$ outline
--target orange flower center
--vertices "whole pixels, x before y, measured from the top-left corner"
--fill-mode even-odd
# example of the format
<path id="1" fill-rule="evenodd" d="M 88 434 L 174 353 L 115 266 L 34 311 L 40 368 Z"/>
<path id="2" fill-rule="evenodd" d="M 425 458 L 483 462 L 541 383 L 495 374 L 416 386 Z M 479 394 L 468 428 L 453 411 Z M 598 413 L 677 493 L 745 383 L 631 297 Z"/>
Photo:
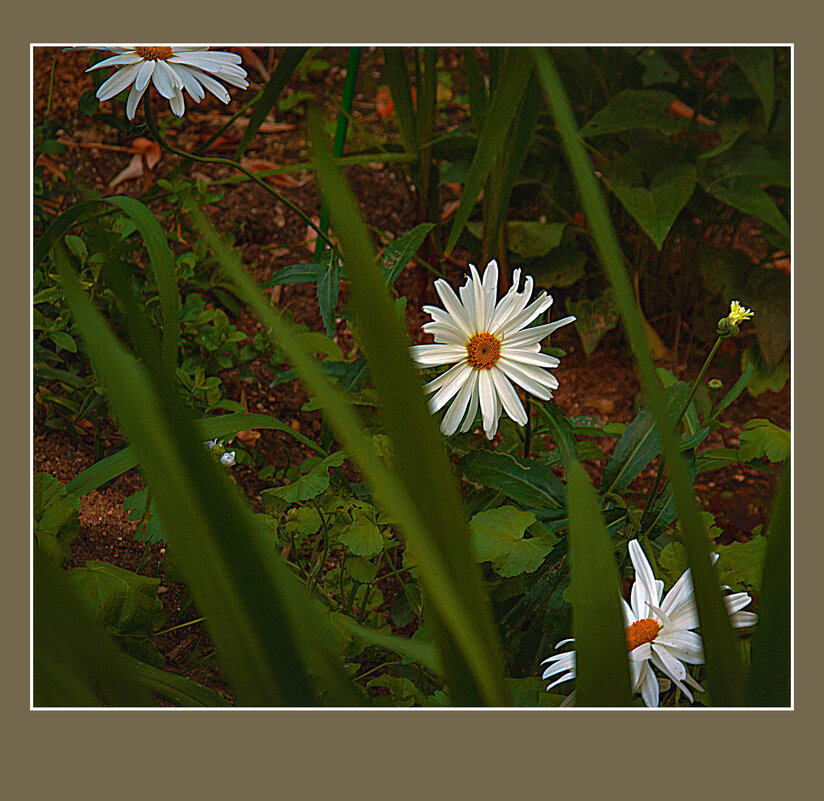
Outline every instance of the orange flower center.
<path id="1" fill-rule="evenodd" d="M 628 651 L 631 651 L 643 644 L 654 641 L 662 627 L 658 622 L 649 618 L 645 618 L 637 621 L 626 627 L 626 632 Z"/>
<path id="2" fill-rule="evenodd" d="M 501 342 L 494 336 L 487 332 L 477 334 L 473 335 L 467 344 L 468 363 L 475 369 L 489 369 L 493 367 L 500 357 L 501 349 Z"/>
<path id="3" fill-rule="evenodd" d="M 172 47 L 166 46 L 160 47 L 135 47 L 135 53 L 145 60 L 167 60 L 173 56 L 173 51 Z"/>

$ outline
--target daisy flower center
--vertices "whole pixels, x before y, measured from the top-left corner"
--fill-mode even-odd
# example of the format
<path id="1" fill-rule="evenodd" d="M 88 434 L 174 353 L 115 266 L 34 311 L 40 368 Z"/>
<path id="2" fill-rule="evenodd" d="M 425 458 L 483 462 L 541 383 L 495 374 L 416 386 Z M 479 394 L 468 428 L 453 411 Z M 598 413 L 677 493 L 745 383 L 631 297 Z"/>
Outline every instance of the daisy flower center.
<path id="1" fill-rule="evenodd" d="M 496 363 L 500 357 L 501 349 L 501 343 L 499 339 L 488 332 L 474 334 L 470 339 L 466 346 L 469 365 L 475 369 L 491 369 Z"/>
<path id="2" fill-rule="evenodd" d="M 165 45 L 160 47 L 138 47 L 134 48 L 136 54 L 145 60 L 155 61 L 156 60 L 167 60 L 173 56 L 173 48 Z"/>
<path id="3" fill-rule="evenodd" d="M 644 644 L 653 642 L 662 628 L 661 624 L 654 620 L 649 618 L 645 618 L 637 621 L 626 627 L 626 633 L 628 648 L 629 652 Z"/>

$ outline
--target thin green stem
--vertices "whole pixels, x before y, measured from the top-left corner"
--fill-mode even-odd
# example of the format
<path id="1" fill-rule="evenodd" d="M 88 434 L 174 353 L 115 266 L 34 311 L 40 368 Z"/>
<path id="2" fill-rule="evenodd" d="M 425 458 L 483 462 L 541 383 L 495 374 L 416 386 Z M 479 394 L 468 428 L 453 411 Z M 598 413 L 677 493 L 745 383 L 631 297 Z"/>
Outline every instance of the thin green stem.
<path id="1" fill-rule="evenodd" d="M 152 135 L 161 147 L 171 153 L 196 162 L 205 163 L 220 164 L 232 167 L 245 175 L 263 189 L 281 202 L 300 217 L 306 224 L 317 232 L 318 236 L 332 246 L 332 241 L 303 211 L 268 184 L 259 178 L 252 172 L 233 160 L 219 157 L 208 157 L 198 156 L 179 149 L 167 143 L 160 134 L 158 130 L 152 115 L 150 96 L 148 92 L 144 96 L 144 107 L 147 125 Z"/>
<path id="2" fill-rule="evenodd" d="M 316 499 L 312 498 L 311 500 L 318 514 L 320 519 L 324 544 L 324 549 L 322 557 L 316 567 L 312 568 L 311 563 L 317 551 L 317 541 L 310 565 L 311 574 L 307 585 L 308 594 L 310 598 L 319 580 L 321 573 L 329 555 L 330 543 L 326 520 Z"/>
<path id="3" fill-rule="evenodd" d="M 531 452 L 532 420 L 532 405 L 530 399 L 526 398 L 526 408 L 527 420 L 524 431 L 524 459 L 529 459 Z"/>
<path id="4" fill-rule="evenodd" d="M 194 625 L 205 621 L 207 619 L 205 617 L 201 617 L 190 621 L 156 632 L 151 636 L 155 637 L 160 636 L 180 629 Z"/>

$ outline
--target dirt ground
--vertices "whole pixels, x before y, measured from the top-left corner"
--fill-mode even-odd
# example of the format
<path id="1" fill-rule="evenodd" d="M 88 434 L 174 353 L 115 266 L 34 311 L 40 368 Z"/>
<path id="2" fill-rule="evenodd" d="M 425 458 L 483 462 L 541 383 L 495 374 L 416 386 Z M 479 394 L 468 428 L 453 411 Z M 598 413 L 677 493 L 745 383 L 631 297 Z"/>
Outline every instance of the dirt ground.
<path id="1" fill-rule="evenodd" d="M 53 159 L 58 169 L 73 168 L 79 179 L 105 192 L 139 196 L 144 189 L 142 179 L 124 181 L 112 189 L 107 186 L 132 157 L 119 149 L 132 144 L 109 127 L 92 126 L 77 114 L 77 98 L 92 85 L 85 54 L 37 48 L 34 63 L 34 124 L 42 121 L 53 60 L 55 65 L 51 115 L 64 126 L 65 153 Z M 91 559 L 108 561 L 161 580 L 160 593 L 171 627 L 197 618 L 182 585 L 166 579 L 162 566 L 163 545 L 135 542 L 136 523 L 128 520 L 122 501 L 143 486 L 138 472 L 133 470 L 83 497 L 72 566 L 81 566 Z M 567 352 L 554 372 L 560 383 L 554 399 L 566 415 L 593 415 L 627 423 L 634 417 L 639 386 L 630 354 L 618 329 L 607 334 L 595 352 L 587 359 L 573 325 L 554 333 L 552 344 Z M 262 281 L 283 266 L 309 260 L 306 226 L 298 216 L 252 183 L 229 185 L 221 202 L 206 208 L 222 229 L 232 233 L 255 277 Z M 700 475 L 697 495 L 706 508 L 714 512 L 725 542 L 746 538 L 754 525 L 766 522 L 775 476 L 745 467 Z M 369 225 L 397 236 L 418 224 L 415 199 L 399 172 L 390 165 L 374 165 L 345 169 Z M 268 389 L 271 376 L 266 367 L 254 366 L 259 382 L 243 383 L 234 369 L 221 374 L 225 397 L 246 401 L 249 410 L 271 414 L 311 438 L 320 431 L 320 413 L 300 411 L 307 397 L 295 382 Z M 199 623 L 159 636 L 154 643 L 171 669 L 232 697 L 216 665 L 213 646 Z M 94 462 L 94 436 L 73 436 L 46 428 L 36 408 L 33 424 L 33 470 L 44 471 L 66 483 Z M 712 434 L 706 445 L 736 447 L 743 422 L 761 416 L 786 429 L 790 426 L 790 385 L 777 394 L 767 392 L 754 399 L 746 393 L 721 416 L 730 426 Z M 232 91 L 233 101 L 225 107 L 209 94 L 198 106 L 190 104 L 185 125 L 168 135 L 182 149 L 194 148 L 239 107 L 238 94 L 248 98 L 265 84 L 263 75 L 246 60 L 251 85 L 247 93 Z M 247 158 L 279 165 L 307 160 L 303 120 L 298 114 L 284 114 L 249 146 Z M 379 133 L 386 124 L 377 112 L 376 93 L 383 80 L 375 48 L 366 48 L 352 113 L 360 125 Z M 432 302 L 431 277 L 420 268 L 405 270 L 398 282 L 399 293 L 408 297 L 408 330 L 414 341 L 424 341 L 420 326 L 428 317 L 419 311 L 423 303 Z M 298 322 L 322 331 L 312 285 L 283 286 L 278 305 L 292 310 Z M 283 465 L 285 445 L 294 463 L 309 455 L 298 442 L 277 432 L 264 431 L 253 446 L 265 464 Z M 319 215 L 320 199 L 310 174 L 295 173 L 278 183 L 277 190 L 310 215 Z M 317 55 L 333 64 L 330 70 L 309 79 L 308 90 L 339 97 L 345 72 L 347 52 L 330 47 Z M 732 341 L 720 352 L 710 372 L 728 387 L 738 378 L 740 353 L 746 346 L 746 334 Z M 255 509 L 261 510 L 260 490 L 268 485 L 258 479 L 256 468 L 238 465 L 231 470 L 234 479 Z M 705 355 L 701 346 L 681 348 L 681 362 L 664 365 L 686 381 L 696 376 Z M 456 248 L 452 260 L 442 265 L 454 286 L 461 278 L 469 253 Z M 231 156 L 242 128 L 232 127 L 209 154 Z M 207 181 L 232 176 L 230 167 L 203 164 L 195 171 Z M 113 425 L 100 433 L 105 453 L 113 452 L 124 444 Z M 234 324 L 251 335 L 258 329 L 254 319 L 245 314 Z M 176 158 L 164 156 L 153 172 L 160 178 L 174 166 Z M 656 469 L 651 468 L 633 485 L 641 489 L 652 482 Z M 555 316 L 563 315 L 563 292 L 555 292 Z M 586 463 L 595 479 L 607 460 Z M 351 341 L 339 322 L 339 343 L 345 350 Z M 258 48 L 254 52 L 267 67 L 268 49 Z M 460 116 L 458 104 L 447 105 L 446 114 Z M 458 56 L 447 48 L 445 66 Z M 308 88 L 293 82 L 286 91 Z M 446 189 L 442 198 L 444 206 L 452 199 Z M 393 593 L 385 592 L 387 606 Z"/>

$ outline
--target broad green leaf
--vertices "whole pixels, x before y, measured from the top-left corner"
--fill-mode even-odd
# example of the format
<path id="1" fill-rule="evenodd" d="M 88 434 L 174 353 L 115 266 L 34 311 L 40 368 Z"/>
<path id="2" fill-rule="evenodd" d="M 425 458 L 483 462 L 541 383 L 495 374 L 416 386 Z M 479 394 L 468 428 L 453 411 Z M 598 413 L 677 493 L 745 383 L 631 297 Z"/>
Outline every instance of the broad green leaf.
<path id="1" fill-rule="evenodd" d="M 526 88 L 532 68 L 531 59 L 524 48 L 512 48 L 499 77 L 499 82 L 486 115 L 484 126 L 479 138 L 476 152 L 466 179 L 445 250 L 449 254 L 454 247 L 468 219 L 516 116 L 516 112 Z"/>
<path id="2" fill-rule="evenodd" d="M 474 515 L 470 521 L 470 530 L 472 535 L 473 549 L 479 562 L 489 561 L 498 574 L 505 577 L 534 572 L 541 564 L 552 548 L 552 543 L 535 537 L 525 539 L 524 535 L 528 527 L 537 522 L 533 513 L 521 511 L 510 506 L 503 506 L 496 509 L 488 510 Z"/>
<path id="3" fill-rule="evenodd" d="M 374 562 L 359 556 L 351 556 L 346 558 L 344 572 L 355 580 L 363 584 L 372 582 L 377 575 L 378 565 Z"/>
<path id="4" fill-rule="evenodd" d="M 381 265 L 386 273 L 386 278 L 388 285 L 392 286 L 408 263 L 417 252 L 429 232 L 436 227 L 434 223 L 422 223 L 387 245 L 384 250 Z"/>
<path id="5" fill-rule="evenodd" d="M 560 245 L 568 223 L 524 221 L 508 221 L 507 226 L 508 249 L 524 258 L 530 259 L 546 255 L 552 250 Z"/>
<path id="6" fill-rule="evenodd" d="M 650 356 L 642 320 L 605 202 L 592 171 L 592 164 L 584 149 L 566 93 L 547 49 L 531 48 L 542 85 L 583 205 L 601 263 L 613 289 L 627 337 L 640 374 L 641 382 L 660 432 L 663 452 L 683 527 L 683 538 L 691 570 L 707 663 L 708 688 L 714 704 L 736 706 L 743 704 L 745 672 L 741 647 L 733 632 L 710 558 L 709 549 L 684 461 L 680 455 L 677 435 L 670 422 L 663 391 Z"/>
<path id="7" fill-rule="evenodd" d="M 581 137 L 588 137 L 640 128 L 647 128 L 657 130 L 668 135 L 677 134 L 688 124 L 687 120 L 669 115 L 669 105 L 678 98 L 666 91 L 650 89 L 639 90 L 625 89 L 614 97 L 584 125 L 580 132 Z"/>
<path id="8" fill-rule="evenodd" d="M 790 276 L 782 271 L 757 267 L 750 269 L 747 279 L 747 298 L 752 298 L 751 307 L 756 314 L 752 321 L 755 327 L 758 343 L 766 368 L 771 371 L 778 365 L 790 346 L 791 336 L 791 283 Z"/>
<path id="9" fill-rule="evenodd" d="M 530 460 L 523 460 L 513 455 L 499 452 L 477 451 L 464 456 L 458 463 L 458 471 L 469 481 L 502 493 L 507 497 L 530 509 L 539 508 L 559 509 L 564 508 L 566 501 L 566 494 L 564 485 L 544 464 Z"/>
<path id="10" fill-rule="evenodd" d="M 33 549 L 32 681 L 33 706 L 38 707 L 90 707 L 102 705 L 132 707 L 148 705 L 151 700 L 138 684 L 132 663 L 114 645 L 94 619 L 91 612 L 70 585 L 65 575 L 38 546 Z"/>
<path id="11" fill-rule="evenodd" d="M 636 477 L 657 455 L 660 449 L 660 439 L 655 425 L 653 416 L 648 409 L 643 409 L 634 418 L 617 444 L 604 471 L 600 488 L 601 495 L 609 492 L 622 493 Z"/>
<path id="12" fill-rule="evenodd" d="M 759 600 L 759 618 L 752 646 L 752 664 L 746 702 L 752 706 L 791 706 L 791 688 L 792 621 L 791 616 L 792 595 L 791 580 L 791 482 L 790 463 L 786 464 L 777 486 L 767 536 L 767 546 Z"/>
<path id="13" fill-rule="evenodd" d="M 118 637 L 150 637 L 164 622 L 166 614 L 157 593 L 160 579 L 147 577 L 106 562 L 89 560 L 85 567 L 72 569 L 67 572 L 68 580 L 93 613 L 108 634 Z"/>
<path id="14" fill-rule="evenodd" d="M 558 707 L 565 700 L 566 696 L 553 692 L 546 692 L 546 686 L 548 682 L 538 677 L 532 677 L 523 678 L 508 678 L 507 682 L 513 695 L 513 706 L 518 707 Z"/>
<path id="15" fill-rule="evenodd" d="M 239 412 L 214 417 L 202 418 L 194 422 L 200 437 L 205 441 L 209 439 L 230 437 L 240 431 L 253 429 L 277 430 L 287 433 L 322 456 L 327 455 L 319 445 L 273 417 L 267 415 Z M 84 495 L 138 465 L 138 458 L 133 448 L 129 446 L 87 468 L 66 485 L 67 490 L 78 496 Z"/>
<path id="16" fill-rule="evenodd" d="M 64 331 L 54 331 L 49 334 L 49 337 L 59 348 L 72 353 L 77 353 L 77 346 L 74 338 Z"/>
<path id="17" fill-rule="evenodd" d="M 701 180 L 701 185 L 709 194 L 722 202 L 748 214 L 753 214 L 772 227 L 786 242 L 789 249 L 790 230 L 788 221 L 777 207 L 774 200 L 762 187 L 757 178 L 746 176 L 723 181 L 708 183 Z"/>
<path id="18" fill-rule="evenodd" d="M 731 587 L 734 592 L 744 590 L 759 592 L 761 588 L 761 581 L 767 544 L 767 538 L 758 534 L 746 543 L 736 541 L 728 545 L 722 545 L 716 546 L 716 550 L 720 555 L 716 566 L 720 582 Z"/>
<path id="19" fill-rule="evenodd" d="M 284 525 L 284 529 L 295 534 L 302 538 L 320 531 L 322 525 L 320 515 L 317 508 L 313 506 L 307 506 L 303 507 L 294 507 L 288 511 Z M 262 497 L 269 490 L 265 490 L 261 493 Z"/>
<path id="20" fill-rule="evenodd" d="M 640 154 L 634 151 L 609 163 L 603 170 L 603 180 L 660 250 L 666 237 L 679 214 L 690 199 L 695 189 L 697 174 L 694 166 L 690 164 L 675 164 L 655 172 L 647 179 L 637 167 Z"/>
<path id="21" fill-rule="evenodd" d="M 581 338 L 584 351 L 587 356 L 591 355 L 606 332 L 614 328 L 619 323 L 619 316 L 613 300 L 611 289 L 607 288 L 602 294 L 595 298 L 582 298 L 577 301 L 567 298 L 565 303 L 567 312 L 576 316 L 575 326 Z"/>
<path id="22" fill-rule="evenodd" d="M 767 391 L 780 392 L 789 380 L 790 368 L 789 358 L 785 356 L 773 370 L 769 369 L 758 347 L 753 345 L 742 353 L 741 362 L 742 369 L 752 368 L 752 374 L 747 386 L 748 395 L 756 396 Z"/>
<path id="23" fill-rule="evenodd" d="M 256 104 L 236 150 L 234 160 L 239 161 L 254 136 L 274 106 L 286 85 L 309 48 L 303 47 L 288 47 L 279 59 L 276 67 Z"/>
<path id="24" fill-rule="evenodd" d="M 363 508 L 355 508 L 352 517 L 352 521 L 345 526 L 339 535 L 340 542 L 348 548 L 354 555 L 366 557 L 376 555 L 382 551 L 384 541 L 382 533 L 375 520 L 374 509 L 370 511 Z"/>
<path id="25" fill-rule="evenodd" d="M 325 458 L 308 472 L 287 485 L 267 490 L 265 492 L 277 495 L 288 503 L 297 503 L 310 500 L 318 496 L 329 487 L 329 468 L 342 466 L 347 455 L 342 451 L 338 451 Z"/>
<path id="26" fill-rule="evenodd" d="M 611 543 L 598 504 L 597 497 L 583 468 L 576 462 L 568 467 L 570 565 L 573 606 L 573 634 L 575 638 L 577 705 L 582 706 L 626 706 L 631 703 L 629 663 L 623 616 L 620 604 L 620 581 Z"/>
<path id="27" fill-rule="evenodd" d="M 768 125 L 772 115 L 775 99 L 774 51 L 772 47 L 733 47 L 731 51 L 736 63 L 744 73 L 756 91 L 764 109 L 765 120 Z"/>
<path id="28" fill-rule="evenodd" d="M 790 455 L 791 443 L 790 432 L 777 426 L 766 419 L 755 418 L 746 422 L 739 438 L 740 442 L 739 450 L 741 461 L 747 461 L 765 456 L 773 463 L 783 461 Z"/>
<path id="29" fill-rule="evenodd" d="M 72 554 L 71 546 L 78 534 L 79 526 L 78 514 L 80 507 L 80 499 L 72 493 L 54 477 L 44 472 L 36 472 L 33 478 L 33 529 L 36 542 L 43 551 L 59 565 L 70 559 Z"/>

